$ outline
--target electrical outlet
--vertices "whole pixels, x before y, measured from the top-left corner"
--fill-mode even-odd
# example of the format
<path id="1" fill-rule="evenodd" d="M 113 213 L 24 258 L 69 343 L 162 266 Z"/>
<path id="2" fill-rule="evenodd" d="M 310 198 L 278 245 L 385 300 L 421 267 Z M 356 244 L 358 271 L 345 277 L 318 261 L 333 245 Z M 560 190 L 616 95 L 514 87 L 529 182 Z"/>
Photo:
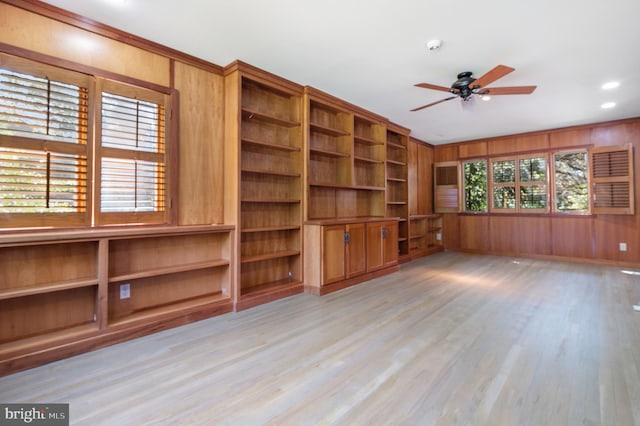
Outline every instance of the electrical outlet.
<path id="1" fill-rule="evenodd" d="M 619 245 L 619 250 L 623 252 L 626 252 L 627 250 L 627 244 L 624 242 L 620 242 Z"/>
<path id="2" fill-rule="evenodd" d="M 127 284 L 121 284 L 120 287 L 120 299 L 126 299 L 130 298 L 130 283 L 125 283 Z"/>

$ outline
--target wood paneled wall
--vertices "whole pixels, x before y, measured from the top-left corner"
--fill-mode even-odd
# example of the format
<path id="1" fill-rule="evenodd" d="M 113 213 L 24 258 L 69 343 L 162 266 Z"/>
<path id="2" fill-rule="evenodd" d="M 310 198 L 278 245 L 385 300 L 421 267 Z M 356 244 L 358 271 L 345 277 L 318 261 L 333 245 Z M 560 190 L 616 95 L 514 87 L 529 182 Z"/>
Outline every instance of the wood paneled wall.
<path id="1" fill-rule="evenodd" d="M 83 20 L 55 7 L 38 3 L 14 0 L 0 3 L 0 46 L 9 53 L 23 49 L 34 59 L 49 57 L 59 63 L 66 60 L 65 65 L 77 64 L 80 70 L 88 70 L 113 78 L 122 78 L 126 83 L 135 80 L 166 88 L 176 89 L 179 102 L 179 129 L 173 129 L 179 136 L 177 159 L 178 163 L 178 225 L 220 224 L 225 222 L 223 207 L 224 203 L 224 84 L 221 67 L 141 39 L 136 39 L 116 29 L 99 24 L 83 25 Z"/>
<path id="2" fill-rule="evenodd" d="M 475 252 L 540 257 L 552 256 L 574 260 L 640 265 L 640 173 L 635 173 L 635 215 L 594 215 L 584 216 L 553 214 L 549 215 L 461 214 L 446 214 L 444 224 L 445 248 Z M 636 168 L 640 163 L 640 119 L 626 120 L 489 139 L 478 140 L 438 146 L 434 147 L 434 162 L 479 158 L 528 152 L 551 151 L 578 147 L 607 146 L 631 143 L 634 147 L 634 162 Z M 627 252 L 619 251 L 620 241 L 627 244 Z"/>
<path id="3" fill-rule="evenodd" d="M 425 143 L 414 138 L 410 138 L 408 153 L 409 212 L 411 215 L 422 214 L 433 214 L 433 146 Z"/>

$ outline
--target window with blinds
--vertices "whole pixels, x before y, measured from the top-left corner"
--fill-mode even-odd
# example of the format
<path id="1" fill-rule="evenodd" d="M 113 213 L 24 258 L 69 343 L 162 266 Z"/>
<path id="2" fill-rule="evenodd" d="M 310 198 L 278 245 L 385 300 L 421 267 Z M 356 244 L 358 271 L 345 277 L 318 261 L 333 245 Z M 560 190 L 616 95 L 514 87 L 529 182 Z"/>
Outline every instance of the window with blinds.
<path id="1" fill-rule="evenodd" d="M 634 214 L 633 161 L 632 145 L 593 148 L 589 151 L 591 162 L 592 208 L 593 213 L 608 214 Z"/>
<path id="2" fill-rule="evenodd" d="M 164 211 L 164 192 L 165 186 L 164 159 L 164 109 L 163 105 L 104 92 L 102 96 L 102 121 L 101 136 L 102 152 L 101 175 L 101 212 L 149 212 Z"/>
<path id="3" fill-rule="evenodd" d="M 536 154 L 535 155 L 519 156 L 507 158 L 497 158 L 491 160 L 491 211 L 498 212 L 543 213 L 549 211 L 548 200 L 548 167 L 546 155 Z"/>
<path id="4" fill-rule="evenodd" d="M 9 213 L 13 215 L 0 217 L 0 224 L 4 226 L 9 222 L 14 226 L 44 226 L 62 220 L 71 225 L 88 224 L 87 204 L 88 182 L 88 99 L 90 80 L 88 76 L 57 69 L 3 54 L 0 58 L 0 213 Z M 54 220 L 49 214 L 57 216 Z"/>
<path id="5" fill-rule="evenodd" d="M 7 228 L 42 226 L 88 226 L 106 224 L 167 223 L 169 216 L 166 209 L 167 191 L 167 114 L 170 96 L 153 90 L 71 71 L 0 53 L 0 227 Z"/>

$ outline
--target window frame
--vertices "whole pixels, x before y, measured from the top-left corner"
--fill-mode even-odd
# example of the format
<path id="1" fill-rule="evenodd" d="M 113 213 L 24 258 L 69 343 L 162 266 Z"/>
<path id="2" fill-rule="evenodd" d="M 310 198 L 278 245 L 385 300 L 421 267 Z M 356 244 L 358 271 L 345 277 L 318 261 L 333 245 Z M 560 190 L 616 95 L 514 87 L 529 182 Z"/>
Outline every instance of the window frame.
<path id="1" fill-rule="evenodd" d="M 488 178 L 488 186 L 489 202 L 488 207 L 490 213 L 505 214 L 511 213 L 520 214 L 547 214 L 551 211 L 549 201 L 550 179 L 549 152 L 534 152 L 532 153 L 495 157 L 489 159 L 490 168 Z M 541 181 L 523 182 L 520 176 L 520 160 L 532 158 L 545 158 L 545 178 L 544 182 L 546 198 L 546 208 L 523 208 L 521 205 L 521 189 L 522 187 L 539 185 Z M 495 207 L 495 189 L 500 187 L 513 187 L 515 192 L 515 204 L 513 208 L 501 208 Z M 494 169 L 494 163 L 513 160 L 514 164 L 514 180 L 511 182 L 495 182 Z"/>
<path id="2" fill-rule="evenodd" d="M 174 225 L 178 217 L 172 203 L 177 185 L 177 159 L 175 155 L 178 135 L 171 120 L 178 115 L 171 112 L 178 107 L 175 89 L 112 73 L 28 51 L 16 51 L 0 51 L 0 67 L 16 72 L 38 77 L 43 76 L 58 81 L 86 87 L 87 102 L 86 117 L 87 133 L 86 142 L 80 145 L 81 149 L 68 142 L 61 142 L 55 138 L 37 134 L 0 135 L 0 146 L 16 149 L 30 149 L 55 152 L 61 150 L 67 153 L 81 152 L 86 161 L 85 197 L 83 211 L 64 213 L 0 213 L 0 232 L 19 230 L 81 228 L 93 228 L 105 225 Z M 164 166 L 162 196 L 165 208 L 161 211 L 133 212 L 100 212 L 100 177 L 102 155 L 110 153 L 100 146 L 101 106 L 102 91 L 105 87 L 112 93 L 124 96 L 135 97 L 162 105 L 164 125 L 164 150 L 163 154 L 139 151 L 129 153 L 131 158 L 150 159 L 157 162 L 160 157 Z"/>
<path id="3" fill-rule="evenodd" d="M 551 175 L 553 178 L 550 182 L 551 186 L 550 193 L 551 194 L 553 203 L 552 208 L 552 212 L 559 215 L 584 216 L 592 215 L 592 198 L 591 193 L 592 189 L 591 184 L 591 167 L 590 152 L 589 148 L 577 148 L 573 149 L 568 149 L 558 150 L 550 152 L 550 161 Z M 559 154 L 572 154 L 575 153 L 584 153 L 586 157 L 586 162 L 587 168 L 586 172 L 587 178 L 587 207 L 586 211 L 557 210 L 556 190 L 557 188 L 556 179 L 556 163 L 555 156 Z"/>
<path id="4" fill-rule="evenodd" d="M 163 153 L 155 153 L 141 150 L 125 149 L 102 146 L 102 114 L 96 114 L 96 124 L 95 128 L 96 142 L 94 147 L 95 155 L 95 168 L 94 191 L 96 198 L 93 204 L 93 216 L 97 225 L 107 225 L 120 224 L 124 222 L 131 223 L 169 223 L 169 203 L 170 197 L 168 153 L 169 149 L 169 123 L 171 111 L 171 96 L 147 89 L 105 79 L 99 79 L 97 86 L 96 112 L 102 110 L 102 96 L 103 92 L 154 103 L 163 106 L 164 134 Z M 101 211 L 103 198 L 101 185 L 102 181 L 102 162 L 104 158 L 139 160 L 160 163 L 164 165 L 164 187 L 160 196 L 163 202 L 163 210 L 157 211 L 140 211 L 106 212 Z"/>
<path id="5" fill-rule="evenodd" d="M 462 212 L 470 214 L 481 214 L 488 213 L 489 209 L 489 180 L 490 174 L 489 170 L 490 164 L 488 158 L 475 158 L 471 159 L 465 159 L 460 161 L 461 165 L 460 166 L 462 189 L 462 193 L 461 198 L 462 198 L 461 205 Z M 480 162 L 484 163 L 485 169 L 485 194 L 484 198 L 485 202 L 485 209 L 481 210 L 467 210 L 467 191 L 466 178 L 465 165 L 469 163 L 480 163 Z"/>
<path id="6" fill-rule="evenodd" d="M 93 144 L 93 135 L 91 131 L 94 117 L 91 104 L 89 100 L 95 93 L 95 81 L 92 76 L 79 72 L 67 70 L 51 65 L 0 52 L 0 67 L 15 72 L 41 78 L 47 78 L 58 82 L 75 85 L 86 89 L 87 102 L 85 115 L 84 119 L 87 127 L 86 138 L 76 143 L 72 143 L 48 135 L 21 133 L 17 135 L 0 134 L 0 147 L 9 149 L 37 151 L 44 153 L 69 154 L 78 155 L 84 158 L 86 172 L 86 180 L 82 188 L 85 194 L 82 204 L 83 210 L 72 212 L 9 213 L 0 213 L 0 228 L 67 227 L 74 227 L 91 226 L 91 212 L 90 205 L 92 198 L 92 189 L 90 184 L 93 180 L 93 153 L 91 148 Z"/>

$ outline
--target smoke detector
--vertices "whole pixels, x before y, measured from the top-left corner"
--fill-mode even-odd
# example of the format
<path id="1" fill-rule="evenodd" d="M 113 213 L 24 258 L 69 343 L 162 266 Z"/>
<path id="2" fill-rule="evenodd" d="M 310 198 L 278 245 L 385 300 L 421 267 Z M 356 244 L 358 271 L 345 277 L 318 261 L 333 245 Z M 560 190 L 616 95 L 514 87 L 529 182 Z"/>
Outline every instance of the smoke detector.
<path id="1" fill-rule="evenodd" d="M 438 39 L 434 39 L 427 42 L 427 47 L 429 51 L 434 51 L 439 50 L 442 44 L 442 41 Z"/>

